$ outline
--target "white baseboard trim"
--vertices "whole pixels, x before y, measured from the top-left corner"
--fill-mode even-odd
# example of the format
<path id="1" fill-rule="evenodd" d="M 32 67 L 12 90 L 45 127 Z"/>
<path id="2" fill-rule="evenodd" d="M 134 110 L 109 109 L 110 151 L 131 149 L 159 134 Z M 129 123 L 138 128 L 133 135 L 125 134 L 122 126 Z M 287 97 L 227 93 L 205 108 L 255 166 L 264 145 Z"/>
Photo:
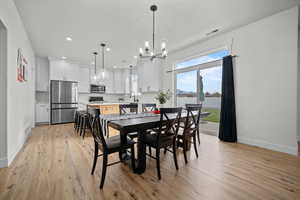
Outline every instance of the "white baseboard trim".
<path id="1" fill-rule="evenodd" d="M 238 137 L 238 142 L 241 143 L 259 147 L 272 150 L 286 153 L 294 155 L 298 155 L 298 151 L 297 146 L 293 147 L 277 144 L 275 144 L 260 140 L 256 140 L 247 138 Z"/>
<path id="2" fill-rule="evenodd" d="M 11 164 L 19 152 L 20 152 L 28 138 L 31 134 L 31 129 L 33 128 L 29 128 L 25 130 L 23 141 L 19 144 L 18 145 L 14 152 L 9 155 L 7 160 L 8 166 Z"/>
<path id="3" fill-rule="evenodd" d="M 7 158 L 0 158 L 0 168 L 4 168 L 8 166 L 8 162 Z"/>

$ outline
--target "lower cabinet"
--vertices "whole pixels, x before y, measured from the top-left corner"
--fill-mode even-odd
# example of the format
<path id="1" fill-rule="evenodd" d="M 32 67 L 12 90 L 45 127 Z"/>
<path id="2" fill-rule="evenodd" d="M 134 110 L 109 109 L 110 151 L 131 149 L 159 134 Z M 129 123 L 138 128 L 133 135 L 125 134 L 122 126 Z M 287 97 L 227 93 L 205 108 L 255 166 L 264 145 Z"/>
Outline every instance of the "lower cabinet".
<path id="1" fill-rule="evenodd" d="M 36 104 L 36 123 L 48 123 L 50 120 L 50 109 L 49 104 Z"/>

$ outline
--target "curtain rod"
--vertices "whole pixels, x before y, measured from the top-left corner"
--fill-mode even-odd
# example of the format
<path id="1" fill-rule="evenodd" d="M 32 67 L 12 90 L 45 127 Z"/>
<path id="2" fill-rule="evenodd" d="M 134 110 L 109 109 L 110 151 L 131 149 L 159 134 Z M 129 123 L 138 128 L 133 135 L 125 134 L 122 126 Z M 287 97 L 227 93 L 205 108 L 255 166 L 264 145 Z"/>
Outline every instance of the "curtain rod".
<path id="1" fill-rule="evenodd" d="M 209 64 L 214 62 L 223 60 L 224 56 L 223 58 L 216 60 L 204 63 L 198 65 L 206 64 Z M 176 70 L 169 70 L 165 72 L 168 73 L 178 71 L 182 69 L 174 69 Z M 231 55 L 232 58 L 240 57 L 238 55 Z M 198 66 L 196 65 L 192 66 L 189 67 L 191 67 Z M 181 68 L 183 69 L 185 68 Z"/>

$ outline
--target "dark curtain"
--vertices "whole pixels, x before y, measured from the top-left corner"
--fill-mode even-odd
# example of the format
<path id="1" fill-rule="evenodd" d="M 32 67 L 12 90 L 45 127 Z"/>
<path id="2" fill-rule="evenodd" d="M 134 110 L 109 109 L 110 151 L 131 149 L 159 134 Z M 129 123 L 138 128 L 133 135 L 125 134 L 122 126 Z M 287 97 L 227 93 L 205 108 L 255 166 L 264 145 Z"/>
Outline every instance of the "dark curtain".
<path id="1" fill-rule="evenodd" d="M 235 142 L 237 141 L 236 120 L 235 101 L 234 86 L 234 80 L 232 56 L 227 56 L 223 58 L 222 77 L 222 89 L 221 108 L 220 119 L 219 134 L 219 138 L 221 141 L 230 142 Z"/>

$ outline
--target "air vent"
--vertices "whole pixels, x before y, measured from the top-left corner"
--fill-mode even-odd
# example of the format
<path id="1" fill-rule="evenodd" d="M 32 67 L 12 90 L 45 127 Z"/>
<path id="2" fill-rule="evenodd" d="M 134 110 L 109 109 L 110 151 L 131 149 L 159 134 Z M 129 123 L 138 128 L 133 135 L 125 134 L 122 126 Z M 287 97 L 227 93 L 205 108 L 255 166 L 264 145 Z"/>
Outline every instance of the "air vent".
<path id="1" fill-rule="evenodd" d="M 206 32 L 206 36 L 209 36 L 218 32 L 219 30 L 220 29 L 215 29 L 211 31 L 207 33 Z"/>

